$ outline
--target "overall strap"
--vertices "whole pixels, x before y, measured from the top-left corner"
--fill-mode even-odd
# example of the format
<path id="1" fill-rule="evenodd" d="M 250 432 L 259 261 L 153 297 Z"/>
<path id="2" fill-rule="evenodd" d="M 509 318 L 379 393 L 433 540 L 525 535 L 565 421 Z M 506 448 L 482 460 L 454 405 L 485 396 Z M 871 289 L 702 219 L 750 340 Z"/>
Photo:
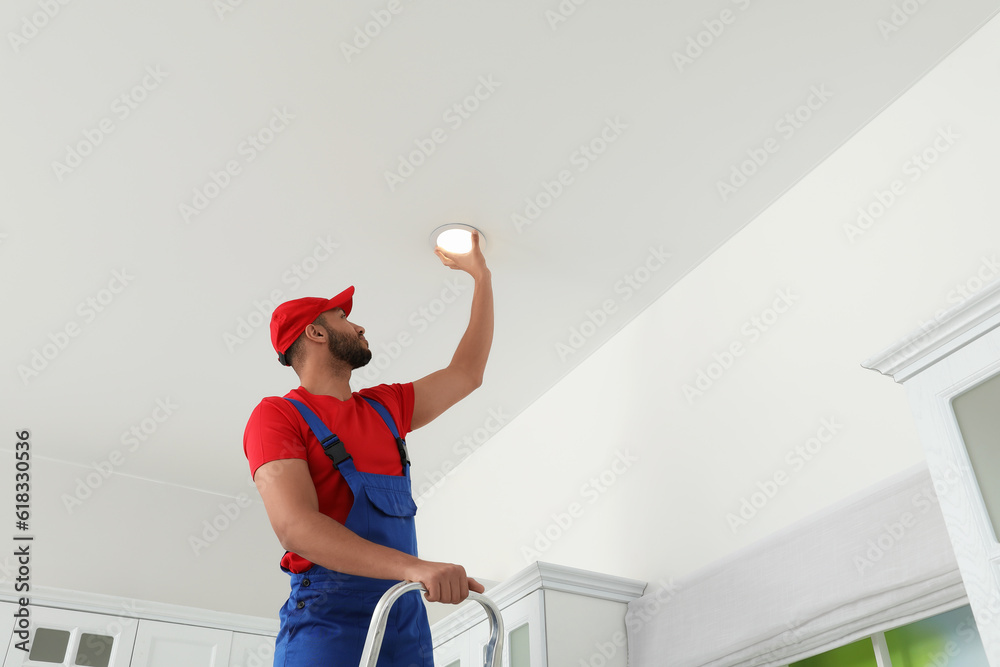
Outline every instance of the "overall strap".
<path id="1" fill-rule="evenodd" d="M 404 439 L 400 437 L 399 432 L 391 415 L 385 407 L 381 403 L 374 399 L 366 396 L 360 396 L 377 412 L 388 427 L 395 439 L 400 456 L 402 464 L 404 468 L 410 464 L 406 444 Z"/>
<path id="2" fill-rule="evenodd" d="M 352 458 L 344 444 L 309 407 L 299 401 L 285 397 L 289 401 L 295 406 L 319 441 L 327 456 L 332 460 L 334 467 L 339 470 L 339 466 Z"/>

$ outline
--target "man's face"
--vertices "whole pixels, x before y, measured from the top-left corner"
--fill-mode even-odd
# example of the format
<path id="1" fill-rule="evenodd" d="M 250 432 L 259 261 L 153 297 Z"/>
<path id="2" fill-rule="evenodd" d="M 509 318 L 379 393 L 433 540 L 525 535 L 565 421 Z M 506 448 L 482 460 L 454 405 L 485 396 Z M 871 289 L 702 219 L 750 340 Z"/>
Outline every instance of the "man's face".
<path id="1" fill-rule="evenodd" d="M 355 369 L 365 366 L 372 359 L 372 354 L 368 347 L 368 342 L 363 336 L 364 328 L 349 322 L 343 310 L 338 308 L 324 313 L 321 319 L 321 324 L 328 335 L 328 345 L 330 352 L 335 358 L 343 360 Z"/>

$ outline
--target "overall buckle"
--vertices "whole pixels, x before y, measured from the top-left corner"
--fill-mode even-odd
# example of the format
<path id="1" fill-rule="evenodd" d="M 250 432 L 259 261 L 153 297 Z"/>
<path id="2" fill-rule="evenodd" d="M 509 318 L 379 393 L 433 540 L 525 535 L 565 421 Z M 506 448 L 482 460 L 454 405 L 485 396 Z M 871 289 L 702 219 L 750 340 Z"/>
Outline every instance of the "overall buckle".
<path id="1" fill-rule="evenodd" d="M 406 444 L 404 439 L 400 437 L 396 437 L 395 439 L 402 463 L 403 467 L 410 465 L 410 461 L 408 457 L 408 452 Z"/>
<path id="2" fill-rule="evenodd" d="M 319 443 L 323 448 L 324 452 L 332 461 L 335 468 L 339 469 L 339 465 L 352 458 L 350 454 L 347 452 L 346 447 L 336 434 L 332 434 Z"/>

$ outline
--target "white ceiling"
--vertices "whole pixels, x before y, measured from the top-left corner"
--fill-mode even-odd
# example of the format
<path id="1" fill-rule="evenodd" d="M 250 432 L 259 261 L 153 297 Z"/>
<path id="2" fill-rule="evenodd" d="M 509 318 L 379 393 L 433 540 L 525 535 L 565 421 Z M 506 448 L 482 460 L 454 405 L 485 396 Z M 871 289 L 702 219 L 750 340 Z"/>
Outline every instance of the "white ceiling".
<path id="1" fill-rule="evenodd" d="M 410 440 L 417 490 L 432 472 L 460 463 L 469 448 L 456 445 L 492 423 L 489 412 L 503 405 L 508 419 L 524 409 L 884 108 L 996 12 L 998 0 L 966 0 L 949 3 L 845 2 L 572 2 L 300 3 L 293 6 L 251 0 L 219 15 L 213 3 L 70 3 L 44 22 L 36 2 L 15 0 L 2 9 L 10 49 L 0 61 L 4 92 L 0 138 L 3 166 L 0 230 L 0 306 L 6 314 L 3 392 L 7 427 L 31 429 L 38 455 L 87 467 L 120 452 L 115 473 L 229 495 L 245 490 L 248 473 L 241 449 L 243 426 L 261 396 L 283 394 L 297 384 L 294 374 L 276 363 L 265 326 L 273 301 L 357 287 L 353 320 L 363 325 L 384 368 L 356 385 L 415 379 L 447 364 L 467 321 L 471 280 L 442 267 L 428 247 L 429 231 L 446 222 L 469 221 L 485 231 L 496 294 L 496 339 L 483 388 Z M 446 138 L 404 182 L 390 189 L 384 173 L 429 136 Z M 723 202 L 716 183 L 765 146 L 772 151 L 757 172 Z M 519 229 L 511 219 L 563 172 L 563 190 L 535 221 Z M 340 47 L 390 6 L 400 11 L 349 63 Z M 225 186 L 197 216 L 182 213 L 214 174 Z M 719 33 L 695 60 L 679 69 L 674 56 L 713 27 Z M 579 148 L 614 127 L 615 139 L 593 162 L 580 160 Z M 61 168 L 69 145 L 97 143 L 71 172 Z M 420 313 L 454 290 L 460 297 L 431 322 Z M 570 354 L 571 335 L 590 318 L 603 323 Z M 478 92 L 481 98 L 460 125 L 447 110 Z M 897 31 L 884 29 L 901 4 L 920 7 Z M 33 18 L 44 26 L 20 43 L 10 42 Z M 243 142 L 258 132 L 274 140 L 258 152 Z M 148 434 L 136 445 L 124 435 L 145 420 Z M 162 424 L 150 420 L 164 401 L 176 406 Z M 577 8 L 563 23 L 549 24 L 559 6 Z M 657 253 L 670 253 L 665 265 L 646 261 Z M 791 132 L 786 113 L 805 119 Z"/>

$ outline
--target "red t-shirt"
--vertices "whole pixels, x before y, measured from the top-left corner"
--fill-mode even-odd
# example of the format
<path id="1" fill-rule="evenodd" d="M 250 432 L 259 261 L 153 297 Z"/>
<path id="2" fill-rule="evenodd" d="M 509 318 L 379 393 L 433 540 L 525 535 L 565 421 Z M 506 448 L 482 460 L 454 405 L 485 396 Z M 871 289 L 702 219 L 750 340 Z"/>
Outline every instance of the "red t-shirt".
<path id="1" fill-rule="evenodd" d="M 361 396 L 373 398 L 383 404 L 392 416 L 401 436 L 405 438 L 410 429 L 414 402 L 413 383 L 374 386 L 354 393 L 346 402 L 328 395 L 313 395 L 301 387 L 289 392 L 286 396 L 304 403 L 341 439 L 359 472 L 393 475 L 403 475 L 402 464 L 394 438 L 382 418 Z M 280 397 L 267 397 L 262 400 L 251 414 L 244 435 L 244 449 L 253 475 L 262 464 L 275 460 L 296 458 L 306 460 L 317 494 L 319 511 L 343 524 L 353 504 L 353 495 L 348 484 L 334 466 L 294 404 Z M 295 573 L 309 569 L 313 563 L 289 551 L 281 560 L 282 566 Z"/>

